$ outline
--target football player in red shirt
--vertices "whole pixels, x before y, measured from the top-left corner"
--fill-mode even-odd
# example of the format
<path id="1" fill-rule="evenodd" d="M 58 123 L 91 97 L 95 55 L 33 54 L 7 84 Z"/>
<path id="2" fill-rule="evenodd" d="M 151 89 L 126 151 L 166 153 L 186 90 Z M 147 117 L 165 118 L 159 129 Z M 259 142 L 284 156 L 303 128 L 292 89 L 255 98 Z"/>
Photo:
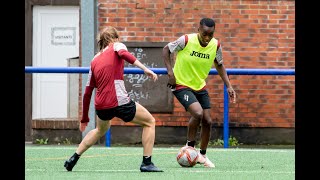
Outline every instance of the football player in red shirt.
<path id="1" fill-rule="evenodd" d="M 110 127 L 110 120 L 115 117 L 121 118 L 124 122 L 130 122 L 143 126 L 142 138 L 143 152 L 143 159 L 140 168 L 140 172 L 164 172 L 156 167 L 151 160 L 155 137 L 155 120 L 148 110 L 138 103 L 131 100 L 129 97 L 124 84 L 124 61 L 125 61 L 138 67 L 143 70 L 146 75 L 154 81 L 158 80 L 158 75 L 146 67 L 128 51 L 126 46 L 119 41 L 119 33 L 114 27 L 108 26 L 101 31 L 98 36 L 98 43 L 99 51 L 94 57 L 91 62 L 86 86 L 83 98 L 83 102 L 82 117 L 79 128 L 82 133 L 84 131 L 89 121 L 88 111 L 93 90 L 96 89 L 95 99 L 94 103 L 97 117 L 98 117 L 96 128 L 88 132 L 81 142 L 73 155 L 65 162 L 64 166 L 68 171 L 72 171 L 73 168 L 82 154 L 99 140 L 107 132 Z"/>

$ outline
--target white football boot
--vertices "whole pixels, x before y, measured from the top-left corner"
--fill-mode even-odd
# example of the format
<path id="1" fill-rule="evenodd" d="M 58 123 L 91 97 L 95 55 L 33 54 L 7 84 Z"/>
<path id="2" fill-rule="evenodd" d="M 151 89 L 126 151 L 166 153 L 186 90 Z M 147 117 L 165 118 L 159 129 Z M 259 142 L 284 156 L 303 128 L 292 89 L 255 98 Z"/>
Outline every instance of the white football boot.
<path id="1" fill-rule="evenodd" d="M 203 167 L 211 168 L 215 168 L 215 165 L 210 161 L 206 155 L 202 155 L 198 150 L 198 157 L 197 162 L 198 164 L 202 164 L 205 166 Z"/>

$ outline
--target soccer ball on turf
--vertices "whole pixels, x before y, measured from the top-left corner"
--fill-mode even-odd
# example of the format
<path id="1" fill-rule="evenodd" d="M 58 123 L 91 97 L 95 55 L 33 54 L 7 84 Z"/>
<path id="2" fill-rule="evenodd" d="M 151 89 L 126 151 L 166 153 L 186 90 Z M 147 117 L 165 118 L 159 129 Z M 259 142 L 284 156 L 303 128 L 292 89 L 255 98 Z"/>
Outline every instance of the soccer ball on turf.
<path id="1" fill-rule="evenodd" d="M 176 158 L 178 163 L 183 167 L 192 167 L 197 164 L 198 153 L 195 148 L 194 148 L 190 146 L 184 146 L 179 150 L 177 155 Z"/>

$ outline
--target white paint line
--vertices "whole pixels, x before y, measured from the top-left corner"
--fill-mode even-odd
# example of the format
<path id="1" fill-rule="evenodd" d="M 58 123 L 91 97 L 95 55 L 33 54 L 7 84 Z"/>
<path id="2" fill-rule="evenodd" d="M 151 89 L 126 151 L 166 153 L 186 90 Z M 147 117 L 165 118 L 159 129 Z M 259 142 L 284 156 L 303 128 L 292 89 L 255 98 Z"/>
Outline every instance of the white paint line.
<path id="1" fill-rule="evenodd" d="M 172 172 L 176 172 L 191 173 L 229 173 L 240 173 L 257 174 L 261 173 L 276 174 L 295 174 L 295 171 L 267 171 L 263 170 L 259 171 L 225 171 L 214 169 L 213 169 L 210 171 L 204 170 L 206 171 L 197 170 L 193 170 L 187 169 L 189 170 L 179 169 L 172 169 L 171 171 L 167 171 L 168 173 Z M 137 169 L 135 170 L 105 170 L 107 169 L 101 170 L 92 170 L 78 169 L 73 171 L 74 172 L 110 172 L 139 172 L 141 171 Z M 31 172 L 49 172 L 53 170 L 41 169 L 25 169 L 26 171 Z M 66 172 L 68 171 L 63 171 Z"/>
<path id="2" fill-rule="evenodd" d="M 248 152 L 252 151 L 263 152 L 295 152 L 295 149 L 259 149 L 237 148 L 209 148 L 206 150 L 212 152 L 217 151 L 236 152 Z M 54 150 L 52 149 L 59 150 L 64 150 L 71 149 L 76 150 L 77 147 L 69 147 L 63 146 L 65 147 L 25 147 L 25 150 L 29 150 L 27 149 L 34 150 Z M 124 149 L 137 149 L 141 150 L 143 148 L 141 147 L 91 147 L 91 149 L 107 150 Z M 173 148 L 167 147 L 169 148 L 157 148 L 157 147 L 152 150 L 157 151 L 176 151 L 180 149 L 180 148 L 175 147 Z"/>

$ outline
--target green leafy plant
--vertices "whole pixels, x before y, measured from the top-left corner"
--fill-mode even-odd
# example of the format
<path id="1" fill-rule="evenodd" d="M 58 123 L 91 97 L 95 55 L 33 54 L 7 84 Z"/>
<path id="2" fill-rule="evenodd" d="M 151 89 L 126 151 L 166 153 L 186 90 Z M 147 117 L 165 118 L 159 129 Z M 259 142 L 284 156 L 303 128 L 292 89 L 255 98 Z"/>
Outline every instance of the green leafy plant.
<path id="1" fill-rule="evenodd" d="M 211 143 L 213 144 L 211 145 L 216 146 L 223 146 L 224 142 L 224 141 L 220 139 L 217 139 Z"/>
<path id="2" fill-rule="evenodd" d="M 64 138 L 66 139 L 63 141 L 63 144 L 67 145 L 71 145 L 72 143 L 71 139 L 69 140 L 68 138 Z"/>
<path id="3" fill-rule="evenodd" d="M 230 146 L 236 146 L 240 145 L 240 144 L 236 138 L 231 136 L 230 136 L 228 140 L 229 147 Z M 209 142 L 209 145 L 216 146 L 222 146 L 224 145 L 224 141 L 221 139 L 217 139 L 211 142 Z"/>
<path id="4" fill-rule="evenodd" d="M 229 142 L 228 140 L 230 146 L 238 146 L 239 144 L 238 140 L 234 137 L 230 136 L 229 138 Z"/>
<path id="5" fill-rule="evenodd" d="M 48 138 L 44 139 L 36 139 L 36 143 L 39 144 L 47 144 L 48 142 Z"/>

